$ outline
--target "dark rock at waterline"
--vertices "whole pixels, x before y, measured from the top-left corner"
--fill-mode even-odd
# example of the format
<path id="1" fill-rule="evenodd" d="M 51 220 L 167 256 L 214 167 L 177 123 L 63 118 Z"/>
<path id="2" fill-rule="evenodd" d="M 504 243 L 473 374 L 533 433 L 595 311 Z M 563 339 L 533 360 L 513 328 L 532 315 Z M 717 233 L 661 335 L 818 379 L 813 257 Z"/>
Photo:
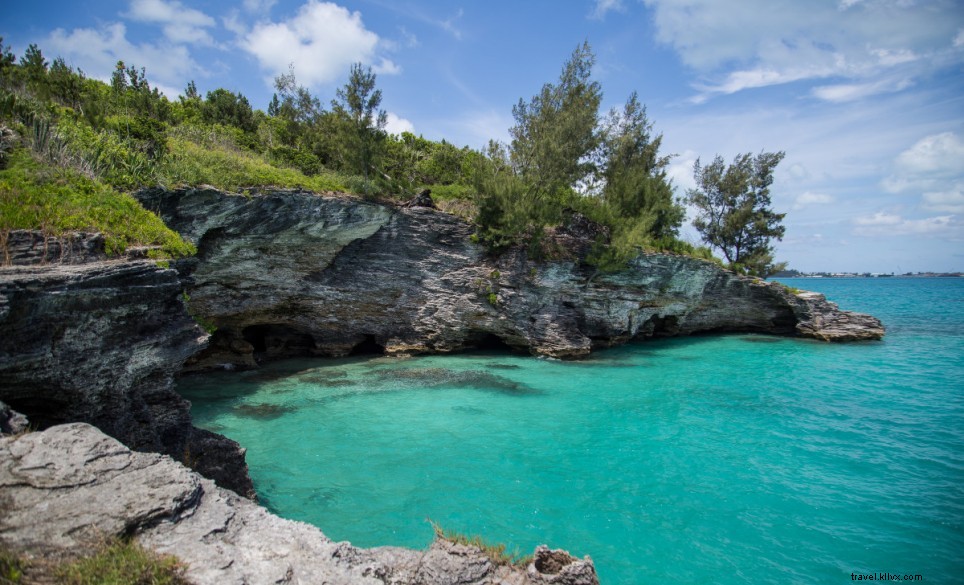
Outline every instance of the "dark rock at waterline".
<path id="1" fill-rule="evenodd" d="M 133 449 L 163 453 L 189 462 L 224 486 L 246 495 L 254 495 L 241 448 L 235 441 L 192 427 L 188 403 L 173 390 L 173 378 L 186 358 L 203 347 L 208 336 L 186 313 L 181 297 L 182 288 L 176 272 L 147 261 L 94 261 L 80 264 L 48 264 L 0 267 L 0 400 L 27 416 L 35 427 L 41 429 L 67 422 L 89 422 Z M 24 256 L 14 248 L 10 253 L 18 258 Z"/>
<path id="2" fill-rule="evenodd" d="M 193 369 L 216 368 L 228 363 L 255 368 L 260 360 L 298 356 L 341 356 L 364 353 L 406 354 L 447 352 L 478 347 L 502 347 L 555 358 L 583 358 L 592 350 L 637 339 L 721 331 L 758 332 L 829 340 L 879 339 L 885 331 L 874 317 L 842 311 L 818 294 L 794 294 L 782 285 L 735 275 L 710 262 L 682 256 L 643 253 L 620 272 L 599 275 L 582 258 L 602 229 L 573 211 L 567 223 L 547 234 L 548 245 L 564 251 L 557 261 L 534 261 L 520 248 L 493 259 L 471 240 L 472 226 L 451 215 L 425 207 L 396 208 L 350 198 L 281 191 L 252 196 L 232 195 L 208 188 L 172 190 L 149 189 L 135 196 L 199 249 L 197 258 L 181 264 L 193 310 L 219 327 L 209 347 L 188 365 Z"/>
<path id="3" fill-rule="evenodd" d="M 0 548 L 17 553 L 26 552 L 36 556 L 72 554 L 108 537 L 132 537 L 148 549 L 175 556 L 184 563 L 187 580 L 198 585 L 261 583 L 327 583 L 333 585 L 403 583 L 485 585 L 528 585 L 541 584 L 594 585 L 599 583 L 591 560 L 574 558 L 566 552 L 539 546 L 527 567 L 495 564 L 481 549 L 437 539 L 427 551 L 389 547 L 361 549 L 346 542 L 333 542 L 314 526 L 282 519 L 200 476 L 164 455 L 133 452 L 88 424 L 70 424 L 0 440 L 0 501 L 4 502 L 4 513 L 0 518 Z"/>

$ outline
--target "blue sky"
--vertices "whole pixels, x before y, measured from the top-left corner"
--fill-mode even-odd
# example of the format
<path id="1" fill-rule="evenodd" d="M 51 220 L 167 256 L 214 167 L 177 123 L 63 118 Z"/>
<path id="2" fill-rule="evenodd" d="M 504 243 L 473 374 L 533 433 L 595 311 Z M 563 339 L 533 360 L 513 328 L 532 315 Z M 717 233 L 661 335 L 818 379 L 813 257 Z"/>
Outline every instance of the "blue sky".
<path id="1" fill-rule="evenodd" d="M 271 79 L 293 64 L 298 81 L 327 103 L 346 79 L 350 64 L 361 61 L 375 69 L 392 130 L 406 130 L 478 149 L 490 138 L 507 139 L 512 105 L 535 94 L 543 83 L 554 80 L 577 44 L 588 39 L 598 57 L 594 75 L 604 90 L 604 109 L 621 105 L 635 89 L 664 140 L 664 153 L 676 153 L 671 170 L 679 195 L 693 185 L 692 165 L 698 156 L 705 161 L 719 154 L 730 161 L 737 153 L 786 150 L 773 187 L 774 208 L 787 214 L 785 240 L 777 244 L 777 256 L 799 270 L 896 272 L 964 270 L 964 5 L 958 0 L 663 0 L 503 1 L 469 2 L 361 0 L 278 0 L 190 1 L 158 0 L 75 0 L 71 2 L 14 2 L 0 14 L 0 34 L 19 57 L 29 43 L 37 43 L 49 59 L 59 55 L 91 76 L 107 79 L 117 59 L 147 69 L 149 80 L 174 98 L 192 78 L 202 93 L 222 86 L 245 94 L 255 107 L 264 109 L 271 95 Z M 683 236 L 695 241 L 698 235 L 688 227 Z"/>

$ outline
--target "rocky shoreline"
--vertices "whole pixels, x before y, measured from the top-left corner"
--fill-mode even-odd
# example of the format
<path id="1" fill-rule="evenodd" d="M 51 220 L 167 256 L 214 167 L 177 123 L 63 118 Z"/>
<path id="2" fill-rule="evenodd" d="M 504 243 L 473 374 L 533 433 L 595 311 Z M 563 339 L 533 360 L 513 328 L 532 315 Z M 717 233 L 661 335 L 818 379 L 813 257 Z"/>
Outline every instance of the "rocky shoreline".
<path id="1" fill-rule="evenodd" d="M 177 263 L 190 298 L 190 309 L 217 328 L 207 349 L 190 361 L 188 368 L 257 367 L 257 360 L 299 356 L 341 356 L 362 351 L 392 355 L 451 352 L 475 347 L 500 346 L 541 356 L 568 359 L 584 357 L 593 350 L 640 339 L 708 332 L 751 331 L 835 341 L 878 339 L 885 333 L 878 319 L 841 310 L 818 294 L 795 295 L 780 284 L 738 276 L 711 262 L 680 256 L 644 253 L 621 272 L 600 275 L 582 261 L 596 234 L 579 215 L 546 238 L 550 259 L 534 259 L 521 247 L 492 259 L 471 238 L 473 227 L 460 219 L 427 207 L 398 208 L 341 197 L 277 191 L 249 197 L 202 188 L 171 191 L 155 189 L 137 193 L 138 200 L 198 248 L 197 257 Z"/>
<path id="2" fill-rule="evenodd" d="M 778 284 L 741 277 L 700 259 L 658 254 L 642 254 L 624 271 L 600 275 L 581 261 L 592 242 L 592 232 L 579 216 L 547 236 L 549 259 L 534 260 L 521 248 L 492 259 L 471 239 L 471 225 L 428 207 L 395 208 L 350 198 L 284 191 L 245 196 L 200 188 L 169 191 L 151 188 L 136 195 L 144 205 L 198 247 L 198 256 L 164 266 L 149 260 L 105 258 L 102 237 L 86 233 L 56 240 L 30 231 L 5 234 L 0 281 L 0 425 L 4 434 L 22 431 L 22 412 L 39 431 L 0 440 L 0 545 L 27 552 L 75 547 L 88 532 L 134 536 L 153 549 L 178 555 L 190 564 L 189 577 L 196 583 L 319 582 L 313 575 L 332 583 L 597 583 L 592 563 L 541 547 L 527 568 L 496 566 L 475 549 L 438 540 L 427 552 L 388 548 L 365 550 L 330 541 L 316 528 L 274 517 L 242 496 L 255 496 L 241 447 L 232 440 L 192 426 L 188 403 L 173 389 L 176 374 L 214 368 L 253 368 L 265 360 L 297 356 L 340 356 L 355 353 L 398 355 L 451 352 L 476 347 L 501 347 L 556 358 L 579 358 L 596 349 L 645 338 L 725 331 L 751 331 L 832 341 L 879 340 L 885 329 L 871 316 L 842 311 L 817 293 L 796 293 Z M 197 323 L 217 329 L 209 336 Z"/>

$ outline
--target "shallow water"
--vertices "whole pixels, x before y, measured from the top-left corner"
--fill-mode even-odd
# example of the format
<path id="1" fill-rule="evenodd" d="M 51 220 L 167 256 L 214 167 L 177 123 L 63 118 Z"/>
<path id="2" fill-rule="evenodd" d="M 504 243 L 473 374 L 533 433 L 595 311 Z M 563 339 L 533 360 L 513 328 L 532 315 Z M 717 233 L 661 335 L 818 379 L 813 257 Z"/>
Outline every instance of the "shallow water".
<path id="1" fill-rule="evenodd" d="M 316 524 L 330 537 L 363 546 L 390 545 L 425 547 L 433 537 L 428 518 L 451 530 L 475 534 L 529 553 L 539 542 L 593 557 L 603 583 L 669 582 L 673 583 L 850 582 L 852 573 L 920 574 L 926 582 L 952 583 L 964 581 L 964 279 L 786 279 L 791 286 L 823 292 L 846 308 L 870 312 L 883 319 L 889 333 L 883 342 L 836 345 L 755 335 L 736 335 L 655 341 L 604 351 L 587 361 L 571 363 L 494 353 L 397 359 L 296 360 L 273 364 L 257 372 L 222 373 L 182 380 L 178 387 L 192 402 L 196 424 L 225 434 L 246 446 L 252 477 L 264 503 L 279 515 Z"/>

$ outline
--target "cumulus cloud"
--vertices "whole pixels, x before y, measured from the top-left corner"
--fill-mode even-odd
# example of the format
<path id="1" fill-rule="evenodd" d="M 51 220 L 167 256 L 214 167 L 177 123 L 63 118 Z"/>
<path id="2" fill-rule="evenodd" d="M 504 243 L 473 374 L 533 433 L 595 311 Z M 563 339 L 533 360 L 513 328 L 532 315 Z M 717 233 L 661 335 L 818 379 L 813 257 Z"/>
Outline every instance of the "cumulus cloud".
<path id="1" fill-rule="evenodd" d="M 828 86 L 813 93 L 816 98 L 837 101 L 897 90 L 903 80 L 962 60 L 962 53 L 953 49 L 963 34 L 964 13 L 943 0 L 865 2 L 846 0 L 837 5 L 789 0 L 746 0 L 736 3 L 711 0 L 643 0 L 653 10 L 658 40 L 674 48 L 685 64 L 706 77 L 699 89 L 705 93 L 695 101 L 703 100 L 715 93 L 726 93 L 805 80 L 842 79 L 847 82 Z M 882 75 L 899 79 L 878 85 L 874 83 Z"/>
<path id="2" fill-rule="evenodd" d="M 212 45 L 214 42 L 207 29 L 215 25 L 215 20 L 201 11 L 183 6 L 179 1 L 166 2 L 162 0 L 132 0 L 127 16 L 133 20 L 142 22 L 155 23 L 161 25 L 165 37 L 175 43 L 194 43 L 208 45 Z"/>
<path id="3" fill-rule="evenodd" d="M 414 126 L 409 120 L 400 117 L 392 112 L 387 112 L 387 121 L 385 129 L 389 134 L 398 135 L 402 134 L 404 132 L 410 132 L 414 133 Z"/>
<path id="4" fill-rule="evenodd" d="M 118 60 L 124 60 L 127 66 L 146 67 L 149 81 L 167 93 L 175 86 L 181 85 L 194 74 L 202 71 L 184 45 L 142 43 L 133 45 L 126 37 L 126 26 L 122 23 L 112 23 L 99 29 L 87 28 L 75 29 L 69 32 L 60 28 L 54 30 L 44 43 L 44 49 L 50 48 L 51 53 L 60 55 L 71 64 L 82 69 L 89 75 L 107 81 L 110 77 Z"/>
<path id="5" fill-rule="evenodd" d="M 376 54 L 380 40 L 377 34 L 365 28 L 360 12 L 352 12 L 333 3 L 311 0 L 304 4 L 293 18 L 280 22 L 263 22 L 255 25 L 241 40 L 241 47 L 256 57 L 260 64 L 272 77 L 286 71 L 293 62 L 299 83 L 309 86 L 333 82 L 343 76 L 353 62 L 361 62 L 372 66 L 376 73 L 399 73 L 399 67 L 389 59 Z"/>
<path id="6" fill-rule="evenodd" d="M 822 205 L 832 203 L 836 200 L 830 194 L 816 193 L 807 191 L 797 197 L 795 200 L 793 208 L 798 210 L 815 205 Z"/>
<path id="7" fill-rule="evenodd" d="M 964 181 L 964 142 L 952 131 L 926 136 L 899 154 L 894 162 L 894 172 L 882 182 L 886 190 L 893 193 L 912 191 L 928 191 L 932 192 L 945 191 L 953 184 Z"/>

